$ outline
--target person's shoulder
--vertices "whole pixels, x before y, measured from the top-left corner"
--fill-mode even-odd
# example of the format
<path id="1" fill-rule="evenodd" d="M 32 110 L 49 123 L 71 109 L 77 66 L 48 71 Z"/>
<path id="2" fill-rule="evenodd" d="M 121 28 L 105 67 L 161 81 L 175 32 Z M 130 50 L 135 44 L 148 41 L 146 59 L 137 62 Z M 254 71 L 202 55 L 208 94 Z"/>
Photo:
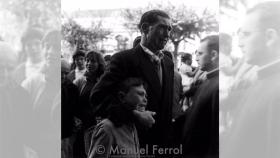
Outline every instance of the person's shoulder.
<path id="1" fill-rule="evenodd" d="M 113 130 L 114 132 L 115 127 L 112 121 L 106 118 L 107 119 L 103 119 L 100 123 L 97 124 L 96 129 L 96 130 L 99 134 L 100 132 L 109 134 L 110 132 L 111 134 Z"/>
<path id="2" fill-rule="evenodd" d="M 116 53 L 112 56 L 112 58 L 125 57 L 127 57 L 134 56 L 136 52 L 137 52 L 135 48 L 131 48 L 131 49 L 124 50 Z"/>

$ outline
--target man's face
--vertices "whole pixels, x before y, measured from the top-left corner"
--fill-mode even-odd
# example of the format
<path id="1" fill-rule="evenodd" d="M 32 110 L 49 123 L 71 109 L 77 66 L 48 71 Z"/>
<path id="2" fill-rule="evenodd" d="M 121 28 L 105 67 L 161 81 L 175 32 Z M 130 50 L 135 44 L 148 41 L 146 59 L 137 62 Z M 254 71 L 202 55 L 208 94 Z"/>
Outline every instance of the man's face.
<path id="1" fill-rule="evenodd" d="M 146 107 L 147 103 L 147 100 L 146 95 L 147 97 L 146 91 L 143 86 L 143 85 L 135 87 L 130 88 L 130 89 L 125 95 L 123 101 L 128 104 L 126 105 L 133 106 L 137 106 L 134 108 Z"/>
<path id="2" fill-rule="evenodd" d="M 81 56 L 77 56 L 75 59 L 75 63 L 79 70 L 81 70 L 85 68 L 85 57 Z"/>
<path id="3" fill-rule="evenodd" d="M 243 24 L 238 33 L 239 33 L 239 45 L 244 55 L 245 61 L 250 64 L 257 65 L 261 62 L 262 58 L 265 54 L 265 48 L 264 31 L 263 31 L 257 26 L 261 25 L 259 23 L 259 13 L 257 12 L 253 12 L 246 15 L 245 20 Z"/>
<path id="4" fill-rule="evenodd" d="M 198 48 L 196 52 L 196 58 L 197 62 L 200 67 L 201 70 L 205 71 L 209 71 L 210 66 L 211 68 L 212 63 L 211 59 L 212 57 L 210 53 L 208 52 L 207 47 L 207 42 L 209 41 L 203 41 Z"/>
<path id="5" fill-rule="evenodd" d="M 152 51 L 156 51 L 161 50 L 164 48 L 167 43 L 169 39 L 172 28 L 171 25 L 171 21 L 170 19 L 158 16 L 158 21 L 152 25 L 149 26 L 148 31 L 146 35 L 148 48 L 152 50 Z"/>

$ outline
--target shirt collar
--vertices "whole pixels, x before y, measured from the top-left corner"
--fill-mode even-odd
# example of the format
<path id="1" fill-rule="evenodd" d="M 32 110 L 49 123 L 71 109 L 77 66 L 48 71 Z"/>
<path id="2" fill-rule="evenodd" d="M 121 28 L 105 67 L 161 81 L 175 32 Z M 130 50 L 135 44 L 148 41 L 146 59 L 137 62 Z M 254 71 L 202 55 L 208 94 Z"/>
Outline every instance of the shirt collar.
<path id="1" fill-rule="evenodd" d="M 80 70 L 77 68 L 75 69 L 75 73 L 85 73 L 86 69 Z"/>
<path id="2" fill-rule="evenodd" d="M 219 68 L 216 68 L 208 72 L 207 73 L 206 75 L 208 79 L 213 77 L 219 74 Z"/>
<path id="3" fill-rule="evenodd" d="M 151 60 L 157 61 L 161 61 L 161 60 L 164 56 L 164 55 L 160 49 L 158 55 L 155 54 L 150 50 L 146 47 L 144 46 L 140 43 L 140 45 L 144 51 L 144 53 L 145 51 L 147 55 L 148 54 L 150 56 Z"/>
<path id="4" fill-rule="evenodd" d="M 279 74 L 280 64 L 280 59 L 278 59 L 274 61 L 267 64 L 263 66 L 259 67 L 258 72 L 258 77 L 263 78 L 277 74 Z"/>

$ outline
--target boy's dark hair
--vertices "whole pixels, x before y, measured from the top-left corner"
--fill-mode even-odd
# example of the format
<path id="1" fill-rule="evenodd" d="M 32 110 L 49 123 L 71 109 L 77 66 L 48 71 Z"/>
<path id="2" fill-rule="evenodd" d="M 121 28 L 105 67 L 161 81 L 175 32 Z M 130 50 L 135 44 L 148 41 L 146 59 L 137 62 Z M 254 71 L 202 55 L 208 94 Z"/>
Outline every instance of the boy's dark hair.
<path id="1" fill-rule="evenodd" d="M 133 87 L 137 87 L 143 85 L 145 89 L 146 87 L 146 85 L 142 79 L 138 78 L 127 78 L 127 79 L 120 83 L 119 88 L 118 92 L 119 91 L 126 93 Z"/>
<path id="2" fill-rule="evenodd" d="M 85 57 L 86 53 L 85 55 L 85 52 L 82 50 L 79 49 L 75 51 L 72 57 L 73 59 L 73 61 L 78 57 L 80 56 Z"/>
<path id="3" fill-rule="evenodd" d="M 158 20 L 159 15 L 160 17 L 169 18 L 170 20 L 170 16 L 165 12 L 161 10 L 151 10 L 146 12 L 142 15 L 142 16 L 140 20 L 140 24 L 139 22 L 138 27 L 140 30 L 141 32 L 141 28 L 144 23 L 148 23 L 146 24 L 151 25 L 157 22 Z"/>

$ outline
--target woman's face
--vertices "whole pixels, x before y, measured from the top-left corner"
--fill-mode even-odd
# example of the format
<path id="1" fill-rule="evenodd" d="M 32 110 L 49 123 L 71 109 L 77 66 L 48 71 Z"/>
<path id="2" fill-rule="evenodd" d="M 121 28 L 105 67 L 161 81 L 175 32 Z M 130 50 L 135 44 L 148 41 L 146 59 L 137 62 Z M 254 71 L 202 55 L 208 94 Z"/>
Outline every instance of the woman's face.
<path id="1" fill-rule="evenodd" d="M 93 73 L 98 69 L 98 65 L 97 61 L 92 58 L 87 58 L 86 61 L 86 68 L 88 72 Z"/>

